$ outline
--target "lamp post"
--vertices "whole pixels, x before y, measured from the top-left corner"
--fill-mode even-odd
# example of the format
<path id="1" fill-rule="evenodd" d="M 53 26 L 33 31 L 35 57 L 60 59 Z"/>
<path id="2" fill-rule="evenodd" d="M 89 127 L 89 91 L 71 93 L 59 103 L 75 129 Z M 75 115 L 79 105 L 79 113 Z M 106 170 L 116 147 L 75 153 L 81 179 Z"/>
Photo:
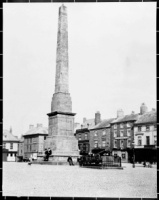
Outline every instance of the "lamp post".
<path id="1" fill-rule="evenodd" d="M 133 148 L 132 146 L 133 156 L 133 163 L 132 167 L 135 168 L 135 152 L 134 148 L 135 146 L 135 142 L 134 141 L 132 142 Z"/>

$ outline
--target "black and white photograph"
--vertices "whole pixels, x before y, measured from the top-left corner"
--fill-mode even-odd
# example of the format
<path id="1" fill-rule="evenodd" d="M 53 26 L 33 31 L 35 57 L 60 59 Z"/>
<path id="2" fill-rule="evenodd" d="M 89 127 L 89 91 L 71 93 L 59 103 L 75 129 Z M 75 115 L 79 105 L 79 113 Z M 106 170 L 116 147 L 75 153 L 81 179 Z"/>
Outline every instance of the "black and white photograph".
<path id="1" fill-rule="evenodd" d="M 105 3 L 3 3 L 3 164 L 3 173 L 2 178 L 3 196 L 34 197 L 80 197 L 157 198 L 157 151 L 156 68 L 156 2 L 109 2 Z"/>

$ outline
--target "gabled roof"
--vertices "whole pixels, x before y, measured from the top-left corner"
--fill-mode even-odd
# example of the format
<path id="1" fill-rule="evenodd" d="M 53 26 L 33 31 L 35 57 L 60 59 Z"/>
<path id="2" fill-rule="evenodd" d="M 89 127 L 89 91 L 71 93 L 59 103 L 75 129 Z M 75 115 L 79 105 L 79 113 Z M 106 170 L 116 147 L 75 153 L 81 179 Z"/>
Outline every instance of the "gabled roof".
<path id="1" fill-rule="evenodd" d="M 48 128 L 44 127 L 34 127 L 36 128 L 32 128 L 27 131 L 23 136 L 32 135 L 39 134 L 48 135 Z"/>
<path id="2" fill-rule="evenodd" d="M 5 142 L 10 141 L 12 141 L 15 142 L 13 141 L 17 142 L 20 140 L 9 131 L 7 130 L 3 130 L 3 141 L 7 141 Z"/>
<path id="3" fill-rule="evenodd" d="M 124 115 L 123 117 L 118 118 L 111 122 L 111 124 L 113 124 L 123 122 L 136 121 L 138 119 L 139 115 L 140 114 L 132 114 L 128 115 Z"/>
<path id="4" fill-rule="evenodd" d="M 152 111 L 148 112 L 140 116 L 139 119 L 134 123 L 136 124 L 151 123 L 156 123 L 157 121 L 156 111 Z"/>
<path id="5" fill-rule="evenodd" d="M 99 123 L 91 128 L 91 130 L 94 129 L 98 129 L 106 127 L 109 127 L 111 122 L 115 119 L 113 118 L 109 118 L 111 119 L 107 119 L 103 120 Z"/>

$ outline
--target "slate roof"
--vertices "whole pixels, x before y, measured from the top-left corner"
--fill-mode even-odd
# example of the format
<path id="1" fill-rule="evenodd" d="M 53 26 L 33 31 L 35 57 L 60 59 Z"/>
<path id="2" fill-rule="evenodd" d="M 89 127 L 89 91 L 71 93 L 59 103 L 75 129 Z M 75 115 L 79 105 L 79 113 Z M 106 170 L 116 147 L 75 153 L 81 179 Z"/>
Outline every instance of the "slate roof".
<path id="1" fill-rule="evenodd" d="M 139 119 L 134 123 L 136 124 L 151 123 L 156 123 L 157 121 L 156 111 L 152 111 L 148 112 L 140 116 Z"/>
<path id="2" fill-rule="evenodd" d="M 9 131 L 7 130 L 3 130 L 3 141 L 7 141 L 5 142 L 10 141 L 12 141 L 15 142 L 13 141 L 17 142 L 20 140 Z"/>
<path id="3" fill-rule="evenodd" d="M 97 129 L 107 127 L 109 127 L 111 122 L 115 119 L 113 118 L 109 118 L 111 119 L 107 119 L 103 120 L 99 123 L 91 128 L 92 129 Z"/>
<path id="4" fill-rule="evenodd" d="M 139 114 L 131 114 L 129 115 L 125 115 L 122 117 L 118 118 L 111 122 L 111 124 L 119 123 L 122 122 L 135 121 L 139 118 Z"/>
<path id="5" fill-rule="evenodd" d="M 44 127 L 34 127 L 36 128 L 32 128 L 27 131 L 23 136 L 31 135 L 40 134 L 48 135 L 48 128 Z"/>

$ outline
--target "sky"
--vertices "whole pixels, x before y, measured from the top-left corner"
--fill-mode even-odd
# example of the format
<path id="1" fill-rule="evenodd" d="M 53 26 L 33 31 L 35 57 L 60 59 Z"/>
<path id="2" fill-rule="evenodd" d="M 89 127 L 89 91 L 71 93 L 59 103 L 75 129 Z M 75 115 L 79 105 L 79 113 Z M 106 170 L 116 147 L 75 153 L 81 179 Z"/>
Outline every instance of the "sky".
<path id="1" fill-rule="evenodd" d="M 75 122 L 82 123 L 84 117 L 91 119 L 95 117 L 95 112 L 100 111 L 102 119 L 115 118 L 117 114 L 117 109 L 123 109 L 124 114 L 130 114 L 133 110 L 136 113 L 140 112 L 140 106 L 144 101 L 150 110 L 156 107 L 156 3 L 72 3 L 66 4 L 68 15 L 69 74 L 69 90 L 72 100 L 72 112 L 76 113 Z M 37 123 L 42 123 L 44 127 L 48 127 L 48 118 L 47 113 L 51 113 L 51 102 L 54 91 L 55 85 L 56 53 L 58 21 L 58 10 L 61 4 L 41 3 L 32 3 L 28 4 L 22 3 L 14 4 L 3 4 L 3 49 L 4 54 L 3 59 L 3 128 L 8 130 L 12 127 L 13 134 L 19 137 L 27 132 L 30 124 L 37 125 Z"/>

